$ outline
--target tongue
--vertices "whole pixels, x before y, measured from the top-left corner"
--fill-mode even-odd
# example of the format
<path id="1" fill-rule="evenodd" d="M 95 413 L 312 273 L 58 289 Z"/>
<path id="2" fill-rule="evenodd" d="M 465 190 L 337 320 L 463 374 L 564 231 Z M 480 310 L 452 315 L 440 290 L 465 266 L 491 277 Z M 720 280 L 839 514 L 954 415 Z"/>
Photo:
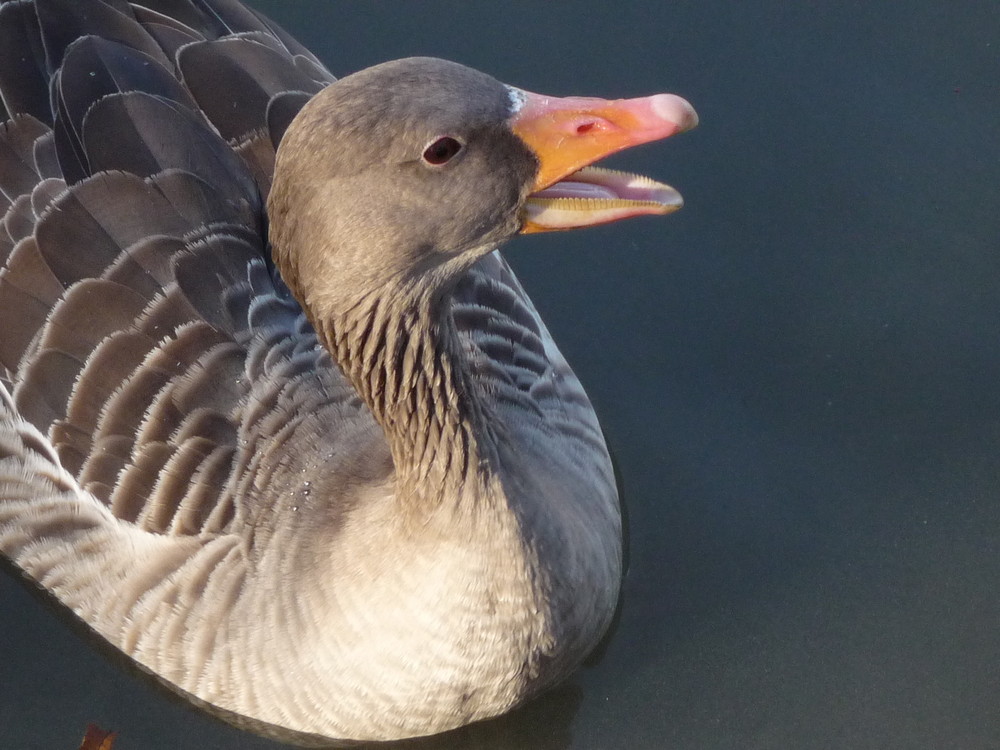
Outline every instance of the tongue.
<path id="1" fill-rule="evenodd" d="M 550 187 L 533 194 L 533 197 L 542 198 L 569 198 L 592 199 L 614 199 L 618 197 L 610 188 L 585 182 L 561 181 Z"/>

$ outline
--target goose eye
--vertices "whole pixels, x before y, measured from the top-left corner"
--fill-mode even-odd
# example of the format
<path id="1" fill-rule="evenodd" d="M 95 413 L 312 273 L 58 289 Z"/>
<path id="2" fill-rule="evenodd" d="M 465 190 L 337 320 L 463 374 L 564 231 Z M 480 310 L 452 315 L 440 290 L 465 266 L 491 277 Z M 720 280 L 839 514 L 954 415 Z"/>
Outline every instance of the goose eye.
<path id="1" fill-rule="evenodd" d="M 424 161 L 428 164 L 438 166 L 445 164 L 461 151 L 463 147 L 462 143 L 450 136 L 443 136 L 433 141 L 425 149 L 422 156 Z"/>

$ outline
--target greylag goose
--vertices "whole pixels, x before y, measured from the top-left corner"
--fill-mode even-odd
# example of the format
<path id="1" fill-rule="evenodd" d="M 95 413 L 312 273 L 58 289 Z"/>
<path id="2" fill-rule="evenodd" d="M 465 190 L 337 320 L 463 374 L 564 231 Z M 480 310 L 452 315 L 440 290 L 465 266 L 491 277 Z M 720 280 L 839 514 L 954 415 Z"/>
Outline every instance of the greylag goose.
<path id="1" fill-rule="evenodd" d="M 697 118 L 685 100 L 667 93 L 633 100 L 563 99 L 531 94 L 454 63 L 420 57 L 387 63 L 335 80 L 322 64 L 273 23 L 230 0 L 6 0 L 0 7 L 0 92 L 7 119 L 0 136 L 0 552 L 103 638 L 171 688 L 233 721 L 300 741 L 383 740 L 435 733 L 509 710 L 568 675 L 600 640 L 613 616 L 621 575 L 621 517 L 611 462 L 592 406 L 497 247 L 518 232 L 570 228 L 677 209 L 679 194 L 652 180 L 588 166 L 612 152 L 692 128 Z"/>

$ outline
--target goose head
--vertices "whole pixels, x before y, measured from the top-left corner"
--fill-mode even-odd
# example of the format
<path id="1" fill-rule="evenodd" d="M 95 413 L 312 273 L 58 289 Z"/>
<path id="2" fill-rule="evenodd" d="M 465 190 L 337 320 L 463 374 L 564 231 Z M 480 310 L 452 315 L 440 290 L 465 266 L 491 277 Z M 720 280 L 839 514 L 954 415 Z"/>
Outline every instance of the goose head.
<path id="1" fill-rule="evenodd" d="M 274 258 L 286 281 L 313 316 L 325 317 L 350 308 L 367 296 L 406 288 L 438 293 L 477 259 L 516 233 L 582 227 L 642 214 L 667 213 L 681 207 L 680 194 L 668 186 L 640 177 L 587 166 L 611 153 L 686 130 L 698 123 L 693 108 L 680 97 L 667 94 L 628 100 L 545 97 L 508 86 L 483 73 L 452 62 L 429 58 L 410 58 L 381 64 L 340 79 L 315 96 L 290 123 L 278 150 L 269 210 Z"/>

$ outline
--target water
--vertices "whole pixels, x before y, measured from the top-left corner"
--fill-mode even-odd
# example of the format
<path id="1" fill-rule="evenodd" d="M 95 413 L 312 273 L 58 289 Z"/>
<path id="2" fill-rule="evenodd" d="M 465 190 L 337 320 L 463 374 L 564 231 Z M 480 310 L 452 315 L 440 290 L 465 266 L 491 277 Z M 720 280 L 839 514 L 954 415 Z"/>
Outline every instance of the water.
<path id="1" fill-rule="evenodd" d="M 415 3 L 354 4 L 258 2 L 340 73 L 393 57 L 427 53 L 468 63 L 524 88 L 553 94 L 636 95 L 665 90 L 683 94 L 697 106 L 703 125 L 692 133 L 618 157 L 614 163 L 675 184 L 688 201 L 680 214 L 573 233 L 522 238 L 507 254 L 595 401 L 624 477 L 631 517 L 631 568 L 619 630 L 600 663 L 520 713 L 425 747 L 595 750 L 599 748 L 988 748 L 1000 746 L 1000 595 L 1000 136 L 1000 7 L 993 3 L 699 3 Z M 121 730 L 121 750 L 275 747 L 200 716 L 112 664 L 8 577 L 0 577 L 0 745 L 13 748 L 74 749 L 88 720 Z"/>

